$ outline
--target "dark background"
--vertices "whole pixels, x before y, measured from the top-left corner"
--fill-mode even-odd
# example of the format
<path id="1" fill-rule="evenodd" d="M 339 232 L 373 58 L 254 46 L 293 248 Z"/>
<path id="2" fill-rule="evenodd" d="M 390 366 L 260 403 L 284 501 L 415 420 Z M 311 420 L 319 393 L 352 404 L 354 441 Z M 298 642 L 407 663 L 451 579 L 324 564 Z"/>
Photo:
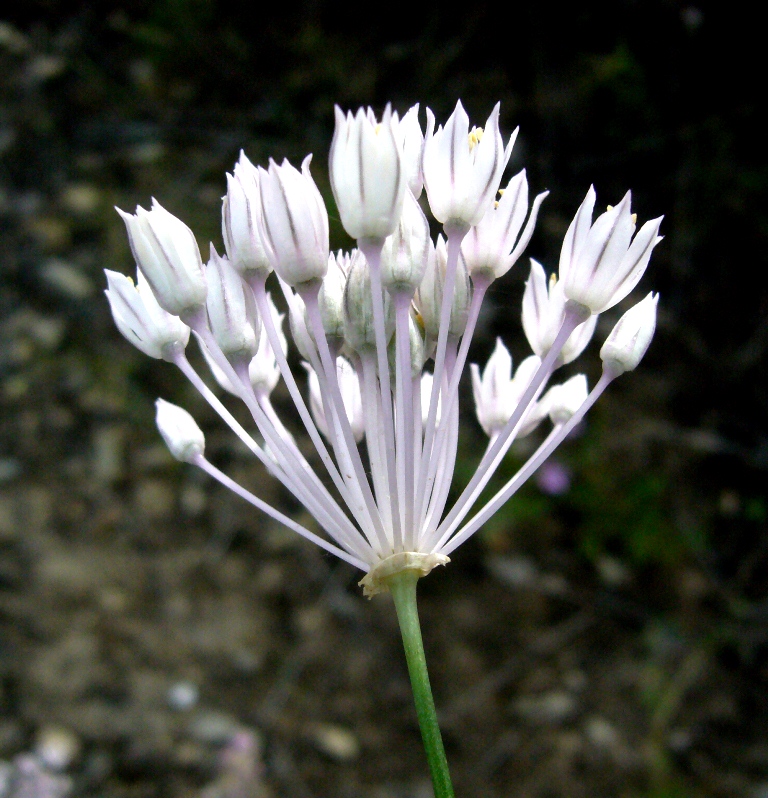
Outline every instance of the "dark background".
<path id="1" fill-rule="evenodd" d="M 508 175 L 525 165 L 532 191 L 551 189 L 528 253 L 554 269 L 564 230 L 591 182 L 601 205 L 618 201 L 628 187 L 641 221 L 663 213 L 665 236 L 637 293 L 661 292 L 658 333 L 639 371 L 620 379 L 594 410 L 583 433 L 556 455 L 569 487 L 555 496 L 533 482 L 421 588 L 426 644 L 458 794 L 468 796 L 767 796 L 768 792 L 766 536 L 768 282 L 765 265 L 768 164 L 761 110 L 765 98 L 764 31 L 738 3 L 621 2 L 503 6 L 474 1 L 456 13 L 439 4 L 250 3 L 160 0 L 128 4 L 28 2 L 0 14 L 0 762 L 0 796 L 15 795 L 33 781 L 38 795 L 169 796 L 427 796 L 429 789 L 391 602 L 362 600 L 353 571 L 276 527 L 165 453 L 153 425 L 153 400 L 159 395 L 190 408 L 206 430 L 211 459 L 266 498 L 301 513 L 242 452 L 170 366 L 147 359 L 118 336 L 102 294 L 102 269 L 133 270 L 123 226 L 113 209 L 158 201 L 193 227 L 201 247 L 220 242 L 220 198 L 241 146 L 255 163 L 314 153 L 313 171 L 330 204 L 333 247 L 349 246 L 332 205 L 325 169 L 334 107 L 429 105 L 443 121 L 460 97 L 477 125 L 501 99 L 503 129 L 522 128 Z M 483 364 L 501 334 L 518 360 L 527 354 L 518 319 L 526 264 L 521 262 L 490 294 L 472 358 Z M 482 439 L 468 401 L 457 481 L 467 481 Z M 594 346 L 580 362 L 593 382 L 599 367 Z M 597 328 L 600 341 L 618 316 L 615 311 Z M 289 412 L 282 386 L 274 401 Z M 64 775 L 51 766 L 58 751 Z"/>

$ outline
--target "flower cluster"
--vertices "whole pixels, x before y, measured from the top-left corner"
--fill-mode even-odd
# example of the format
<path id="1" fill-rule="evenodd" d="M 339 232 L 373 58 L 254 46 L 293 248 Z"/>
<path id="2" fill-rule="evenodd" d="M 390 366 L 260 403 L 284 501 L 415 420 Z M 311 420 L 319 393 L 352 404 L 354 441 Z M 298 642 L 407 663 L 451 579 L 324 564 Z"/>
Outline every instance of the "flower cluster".
<path id="1" fill-rule="evenodd" d="M 136 282 L 109 270 L 107 296 L 119 331 L 145 354 L 175 363 L 266 468 L 317 519 L 317 533 L 297 523 L 226 476 L 206 459 L 204 436 L 189 413 L 158 399 L 156 423 L 174 456 L 199 467 L 273 518 L 367 573 L 363 582 L 369 595 L 389 576 L 406 567 L 427 573 L 495 513 L 571 431 L 614 377 L 639 365 L 654 332 L 657 296 L 651 293 L 622 317 L 601 348 L 603 375 L 590 393 L 583 374 L 545 390 L 555 370 L 579 356 L 593 337 L 597 316 L 624 299 L 639 281 L 659 240 L 660 218 L 647 222 L 637 231 L 629 195 L 592 221 L 596 193 L 591 188 L 566 233 L 557 277 L 533 260 L 523 300 L 522 324 L 533 353 L 516 367 L 501 340 L 482 372 L 473 363 L 471 377 L 478 420 L 490 440 L 471 480 L 452 508 L 447 505 L 459 438 L 459 385 L 484 297 L 490 284 L 511 269 L 529 243 L 545 192 L 530 200 L 525 170 L 499 189 L 517 132 L 504 144 L 497 104 L 483 128 L 472 127 L 460 102 L 443 128 L 428 108 L 425 134 L 414 106 L 401 118 L 388 107 L 379 121 L 370 109 L 345 115 L 338 108 L 330 161 L 331 184 L 343 226 L 358 244 L 351 252 L 330 253 L 327 211 L 305 158 L 300 171 L 286 161 L 256 168 L 242 153 L 229 179 L 222 214 L 225 257 L 212 248 L 204 264 L 191 229 L 158 205 L 123 216 L 138 269 Z M 526 464 L 485 506 L 467 518 L 514 440 L 529 434 L 548 418 L 552 428 Z M 184 356 L 192 330 L 217 383 L 246 404 L 256 426 L 253 435 L 240 425 Z M 269 398 L 281 376 L 324 469 L 323 475 L 306 459 Z M 306 391 L 290 368 L 283 322 L 266 287 L 268 277 L 285 298 L 292 340 L 308 374 Z M 419 198 L 424 188 L 431 213 L 443 225 L 444 234 L 434 242 Z"/>

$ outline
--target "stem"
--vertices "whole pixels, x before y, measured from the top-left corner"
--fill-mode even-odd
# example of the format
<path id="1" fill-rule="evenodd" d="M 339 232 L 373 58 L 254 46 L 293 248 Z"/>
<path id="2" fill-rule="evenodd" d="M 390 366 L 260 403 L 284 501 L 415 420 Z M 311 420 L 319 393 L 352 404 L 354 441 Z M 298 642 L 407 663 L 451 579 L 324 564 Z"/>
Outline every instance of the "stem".
<path id="1" fill-rule="evenodd" d="M 453 798 L 454 794 L 430 685 L 418 615 L 416 600 L 416 585 L 419 575 L 417 571 L 410 569 L 394 574 L 387 582 L 393 597 L 403 640 L 404 647 L 418 719 L 432 780 L 435 798 Z"/>

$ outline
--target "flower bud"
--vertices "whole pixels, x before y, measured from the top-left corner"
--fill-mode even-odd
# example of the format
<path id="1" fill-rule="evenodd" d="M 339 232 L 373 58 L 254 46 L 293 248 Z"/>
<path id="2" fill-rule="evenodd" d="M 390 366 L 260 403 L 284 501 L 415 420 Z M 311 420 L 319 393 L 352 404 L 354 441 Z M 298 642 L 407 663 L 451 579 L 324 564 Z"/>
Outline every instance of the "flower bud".
<path id="1" fill-rule="evenodd" d="M 344 341 L 344 320 L 343 299 L 349 265 L 350 257 L 340 250 L 336 255 L 330 254 L 328 264 L 328 270 L 324 278 L 319 292 L 318 301 L 323 328 L 330 344 L 340 348 Z"/>
<path id="2" fill-rule="evenodd" d="M 527 245 L 533 233 L 540 205 L 549 192 L 544 192 L 535 197 L 525 229 L 520 233 L 528 211 L 528 186 L 524 169 L 510 181 L 499 200 L 490 206 L 481 220 L 464 238 L 461 250 L 471 277 L 484 273 L 489 282 L 504 275 L 517 261 Z"/>
<path id="3" fill-rule="evenodd" d="M 473 392 L 478 420 L 488 436 L 493 437 L 500 433 L 512 415 L 542 361 L 534 355 L 524 359 L 512 378 L 512 357 L 499 337 L 494 351 L 488 361 L 481 377 L 477 364 L 470 364 Z M 523 437 L 533 431 L 545 414 L 535 405 L 527 411 L 517 437 Z"/>
<path id="4" fill-rule="evenodd" d="M 444 225 L 466 227 L 478 224 L 495 198 L 503 171 L 509 159 L 517 132 L 512 135 L 505 150 L 499 128 L 499 104 L 496 105 L 486 123 L 485 129 L 473 128 L 470 132 L 468 116 L 459 100 L 445 127 L 440 127 L 434 132 L 434 114 L 427 108 L 428 123 L 423 156 L 423 178 L 433 216 Z"/>
<path id="5" fill-rule="evenodd" d="M 313 357 L 316 350 L 316 343 L 309 322 L 305 304 L 302 297 L 295 293 L 292 302 L 289 306 L 289 324 L 294 344 L 302 357 L 309 361 Z"/>
<path id="6" fill-rule="evenodd" d="M 425 348 L 425 343 L 418 325 L 412 314 L 409 313 L 408 321 L 410 364 L 410 375 L 413 380 L 420 376 L 426 359 Z M 388 347 L 388 356 L 390 377 L 392 382 L 393 389 L 396 384 L 397 366 L 397 346 L 396 335 L 393 335 Z"/>
<path id="7" fill-rule="evenodd" d="M 359 443 L 363 438 L 365 432 L 361 392 L 358 377 L 354 368 L 346 359 L 339 357 L 336 361 L 337 375 L 343 403 L 355 440 Z M 326 438 L 330 438 L 328 423 L 325 415 L 319 381 L 317 375 L 308 363 L 303 363 L 309 376 L 310 409 L 319 430 Z"/>
<path id="8" fill-rule="evenodd" d="M 412 296 L 421 283 L 428 261 L 431 244 L 429 225 L 428 221 L 413 194 L 409 191 L 406 195 L 400 220 L 393 234 L 386 239 L 381 254 L 381 274 L 383 286 L 393 293 L 403 291 Z"/>
<path id="9" fill-rule="evenodd" d="M 159 398 L 156 402 L 156 424 L 172 455 L 177 459 L 183 462 L 193 463 L 197 457 L 203 455 L 205 446 L 204 435 L 192 416 L 185 410 Z"/>
<path id="10" fill-rule="evenodd" d="M 344 228 L 354 238 L 382 239 L 391 234 L 400 216 L 406 186 L 401 159 L 401 147 L 395 136 L 395 122 L 389 104 L 379 124 L 370 108 L 367 113 L 361 108 L 354 117 L 349 113 L 345 116 L 339 107 L 335 106 L 336 126 L 330 153 L 330 181 Z"/>
<path id="11" fill-rule="evenodd" d="M 233 174 L 227 174 L 227 195 L 223 198 L 222 217 L 222 232 L 227 255 L 232 265 L 245 279 L 254 276 L 265 279 L 272 270 L 262 238 L 261 221 L 261 200 L 258 171 L 241 150 L 239 161 L 235 166 Z"/>
<path id="12" fill-rule="evenodd" d="M 396 113 L 394 114 L 396 137 L 401 147 L 402 157 L 402 164 L 406 182 L 410 191 L 417 200 L 420 196 L 423 188 L 422 162 L 424 142 L 424 136 L 418 118 L 419 105 L 415 104 L 399 121 Z"/>
<path id="13" fill-rule="evenodd" d="M 353 351 L 360 353 L 376 349 L 376 340 L 373 307 L 370 268 L 362 252 L 354 250 L 352 254 L 344 294 L 345 333 L 346 341 Z M 388 341 L 394 331 L 394 308 L 391 298 L 387 292 L 383 292 L 383 299 L 386 341 Z"/>
<path id="14" fill-rule="evenodd" d="M 423 372 L 420 383 L 422 424 L 423 428 L 428 422 L 429 408 L 433 383 L 433 374 L 429 372 Z M 442 402 L 442 397 L 438 396 L 437 410 L 436 415 L 435 425 L 439 424 L 441 418 Z"/>
<path id="15" fill-rule="evenodd" d="M 249 364 L 249 379 L 256 393 L 263 392 L 269 395 L 275 388 L 280 378 L 280 370 L 269 341 L 265 325 L 262 324 L 257 352 Z M 267 301 L 283 354 L 286 355 L 288 351 L 288 344 L 282 328 L 284 314 L 279 314 L 274 304 L 271 295 L 267 292 Z"/>
<path id="16" fill-rule="evenodd" d="M 169 313 L 181 317 L 204 304 L 206 297 L 206 285 L 200 253 L 192 231 L 182 222 L 163 208 L 153 199 L 151 212 L 138 206 L 135 216 L 116 209 L 125 222 L 133 255 L 151 288 L 159 305 Z"/>
<path id="17" fill-rule="evenodd" d="M 117 272 L 105 270 L 109 288 L 105 292 L 109 302 L 115 324 L 124 337 L 141 351 L 153 358 L 172 360 L 174 353 L 185 349 L 189 340 L 190 330 L 180 319 L 161 308 L 141 270 L 137 270 L 137 285 L 129 278 Z"/>
<path id="18" fill-rule="evenodd" d="M 263 227 L 268 255 L 274 269 L 285 282 L 292 286 L 323 278 L 326 272 L 329 253 L 328 217 L 321 195 L 309 172 L 310 156 L 306 156 L 300 173 L 285 159 L 280 167 L 270 159 L 269 170 L 259 169 L 259 182 L 261 195 Z"/>
<path id="19" fill-rule="evenodd" d="M 548 284 L 542 265 L 531 258 L 531 269 L 523 297 L 522 320 L 524 331 L 531 347 L 535 354 L 542 358 L 549 352 L 564 321 L 566 300 L 563 290 L 562 282 L 557 280 L 556 275 L 552 273 Z M 558 365 L 566 364 L 576 359 L 587 346 L 594 332 L 598 316 L 594 314 L 576 328 L 567 340 L 561 351 L 557 361 Z"/>
<path id="20" fill-rule="evenodd" d="M 636 216 L 630 212 L 631 192 L 627 193 L 617 207 L 611 207 L 591 224 L 596 194 L 591 186 L 589 191 L 567 231 L 561 251 L 559 270 L 566 298 L 585 306 L 593 313 L 601 313 L 618 303 L 630 293 L 642 277 L 654 248 L 663 238 L 657 234 L 663 217 L 646 222 L 634 236 Z"/>
<path id="21" fill-rule="evenodd" d="M 252 322 L 258 327 L 258 321 L 251 316 L 256 310 L 252 303 L 251 314 L 247 311 L 242 279 L 231 265 L 228 259 L 220 257 L 211 244 L 210 259 L 206 266 L 206 278 L 208 285 L 208 294 L 206 304 L 211 331 L 223 353 L 229 358 L 252 358 L 257 348 L 256 334 Z"/>
<path id="22" fill-rule="evenodd" d="M 617 375 L 636 368 L 647 351 L 655 331 L 658 299 L 658 295 L 651 292 L 642 300 L 627 311 L 619 320 L 601 348 L 600 355 L 605 368 L 609 368 Z"/>
<path id="23" fill-rule="evenodd" d="M 432 355 L 433 349 L 438 337 L 441 315 L 447 259 L 446 241 L 439 235 L 436 249 L 430 248 L 430 255 L 422 282 L 417 293 L 415 301 L 425 328 L 428 356 Z M 462 335 L 466 326 L 472 294 L 472 288 L 463 258 L 459 256 L 456 272 L 454 294 L 449 323 L 449 335 L 457 337 Z"/>
<path id="24" fill-rule="evenodd" d="M 588 387 L 585 375 L 578 374 L 561 384 L 553 386 L 549 389 L 540 402 L 546 409 L 551 420 L 554 425 L 566 424 L 588 398 Z"/>

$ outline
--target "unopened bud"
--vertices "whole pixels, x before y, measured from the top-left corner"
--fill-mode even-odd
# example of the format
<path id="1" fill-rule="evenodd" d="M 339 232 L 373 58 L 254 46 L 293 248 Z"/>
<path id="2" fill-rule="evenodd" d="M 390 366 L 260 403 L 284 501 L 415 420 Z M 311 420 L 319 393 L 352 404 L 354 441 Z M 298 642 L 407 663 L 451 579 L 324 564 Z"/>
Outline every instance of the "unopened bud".
<path id="1" fill-rule="evenodd" d="M 192 416 L 185 410 L 159 398 L 156 403 L 156 424 L 172 455 L 180 461 L 193 463 L 197 457 L 203 455 L 205 446 L 205 440 L 202 432 Z"/>

